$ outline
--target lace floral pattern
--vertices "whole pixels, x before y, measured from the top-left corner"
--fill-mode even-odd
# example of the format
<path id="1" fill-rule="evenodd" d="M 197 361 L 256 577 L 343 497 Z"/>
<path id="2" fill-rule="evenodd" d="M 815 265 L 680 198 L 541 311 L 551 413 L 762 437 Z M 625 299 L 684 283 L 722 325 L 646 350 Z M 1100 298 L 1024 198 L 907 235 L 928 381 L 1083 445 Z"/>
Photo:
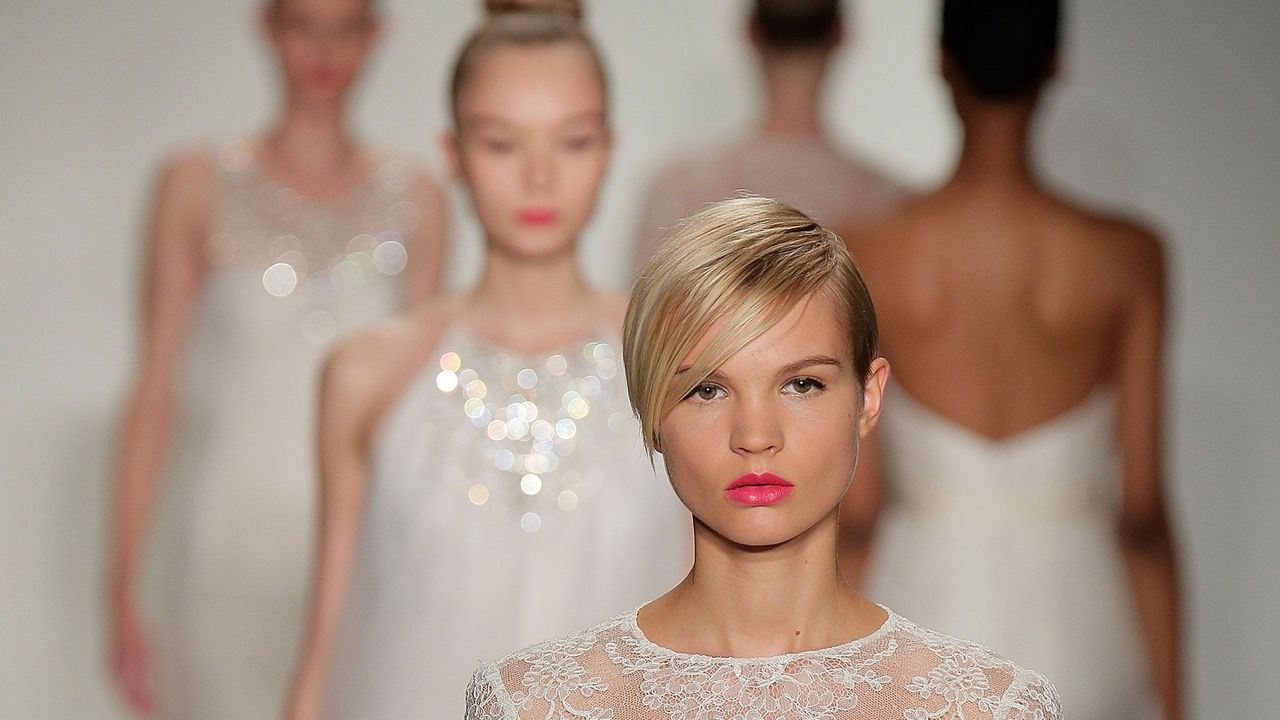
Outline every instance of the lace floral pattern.
<path id="1" fill-rule="evenodd" d="M 651 643 L 637 626 L 633 612 L 578 635 L 528 648 L 477 672 L 468 693 L 468 720 L 535 718 L 542 720 L 639 720 L 792 720 L 898 718 L 905 720 L 1060 720 L 1060 705 L 1055 689 L 1046 679 L 978 646 L 921 628 L 892 613 L 881 628 L 865 638 L 831 648 L 766 658 L 724 658 L 674 652 Z"/>
<path id="2" fill-rule="evenodd" d="M 893 654 L 897 644 L 891 641 L 885 650 L 867 655 L 854 645 L 799 655 L 747 662 L 695 655 L 664 653 L 635 632 L 606 643 L 603 650 L 623 675 L 640 673 L 642 704 L 647 708 L 660 711 L 673 720 L 696 720 L 705 716 L 710 706 L 735 717 L 823 718 L 854 709 L 858 704 L 857 686 L 861 684 L 872 690 L 881 690 L 891 682 L 890 676 L 876 672 L 876 666 Z M 689 703 L 690 696 L 699 699 L 700 703 Z"/>

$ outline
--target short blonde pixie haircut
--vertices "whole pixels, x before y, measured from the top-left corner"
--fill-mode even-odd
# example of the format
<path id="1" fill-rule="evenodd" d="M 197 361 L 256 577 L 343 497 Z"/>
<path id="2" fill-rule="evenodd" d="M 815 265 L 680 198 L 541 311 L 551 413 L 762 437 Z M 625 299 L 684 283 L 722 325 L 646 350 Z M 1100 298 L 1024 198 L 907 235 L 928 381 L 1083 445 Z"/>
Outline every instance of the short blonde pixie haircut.
<path id="1" fill-rule="evenodd" d="M 775 325 L 799 302 L 818 291 L 827 292 L 837 303 L 851 347 L 855 374 L 862 387 L 878 351 L 877 321 L 869 292 L 843 240 L 800 211 L 773 199 L 752 196 L 729 199 L 710 205 L 677 225 L 644 265 L 633 288 L 624 323 L 623 352 L 630 402 L 640 421 L 646 448 L 652 453 L 659 445 L 662 418 L 703 380 L 730 357 Z M 677 383 L 677 373 L 683 361 L 708 331 L 718 324 L 716 334 Z"/>

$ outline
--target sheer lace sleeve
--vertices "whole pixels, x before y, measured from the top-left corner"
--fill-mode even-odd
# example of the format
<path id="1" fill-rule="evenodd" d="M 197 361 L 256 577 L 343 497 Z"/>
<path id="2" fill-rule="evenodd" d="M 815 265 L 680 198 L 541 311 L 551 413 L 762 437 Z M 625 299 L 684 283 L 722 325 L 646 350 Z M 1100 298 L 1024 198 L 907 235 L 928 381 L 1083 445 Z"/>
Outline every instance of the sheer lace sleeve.
<path id="1" fill-rule="evenodd" d="M 1061 705 L 1055 686 L 1044 676 L 1032 671 L 1022 670 L 1006 693 L 1001 703 L 1001 712 L 997 713 L 996 720 L 1062 720 Z"/>
<path id="2" fill-rule="evenodd" d="M 492 665 L 485 665 L 475 671 L 466 692 L 466 720 L 516 720 L 516 715 L 510 704 L 496 670 Z"/>

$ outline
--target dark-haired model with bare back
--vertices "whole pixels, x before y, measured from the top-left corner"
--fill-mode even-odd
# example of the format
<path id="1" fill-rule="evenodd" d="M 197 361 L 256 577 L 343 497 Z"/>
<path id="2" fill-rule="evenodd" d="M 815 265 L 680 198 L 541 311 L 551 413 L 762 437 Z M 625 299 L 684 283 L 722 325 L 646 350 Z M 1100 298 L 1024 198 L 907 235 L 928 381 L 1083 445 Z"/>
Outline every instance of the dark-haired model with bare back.
<path id="1" fill-rule="evenodd" d="M 974 638 L 1054 678 L 1067 716 L 1085 720 L 1136 718 L 1157 690 L 1167 720 L 1181 719 L 1178 579 L 1161 459 L 1166 273 L 1161 241 L 1142 225 L 1080 206 L 1047 189 L 1030 164 L 1029 133 L 1042 88 L 1054 71 L 1060 12 L 1056 1 L 947 0 L 944 7 L 942 69 L 965 133 L 962 153 L 950 181 L 871 230 L 844 234 L 872 287 L 883 330 L 883 347 L 900 380 L 879 428 L 880 455 L 869 453 L 843 511 L 845 568 L 883 602 L 942 631 Z"/>

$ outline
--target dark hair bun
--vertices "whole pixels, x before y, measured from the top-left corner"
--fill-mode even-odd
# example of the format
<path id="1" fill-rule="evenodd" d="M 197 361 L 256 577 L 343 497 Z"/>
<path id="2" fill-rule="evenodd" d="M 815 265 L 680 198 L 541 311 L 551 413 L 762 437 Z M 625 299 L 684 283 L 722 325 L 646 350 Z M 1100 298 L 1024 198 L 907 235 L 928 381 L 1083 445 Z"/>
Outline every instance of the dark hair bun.
<path id="1" fill-rule="evenodd" d="M 841 21 L 841 0 L 756 0 L 752 18 L 755 28 L 766 46 L 779 50 L 803 50 L 829 46 L 835 41 Z"/>
<path id="2" fill-rule="evenodd" d="M 993 100 L 1017 98 L 1035 89 L 1051 71 L 1051 64 L 1060 42 L 1061 0 L 943 0 L 941 44 L 969 86 L 981 97 Z"/>
<path id="3" fill-rule="evenodd" d="M 582 4 L 577 0 L 485 0 L 485 9 L 490 17 L 509 13 L 528 12 L 541 12 L 566 15 L 576 20 L 581 20 L 583 12 Z"/>

